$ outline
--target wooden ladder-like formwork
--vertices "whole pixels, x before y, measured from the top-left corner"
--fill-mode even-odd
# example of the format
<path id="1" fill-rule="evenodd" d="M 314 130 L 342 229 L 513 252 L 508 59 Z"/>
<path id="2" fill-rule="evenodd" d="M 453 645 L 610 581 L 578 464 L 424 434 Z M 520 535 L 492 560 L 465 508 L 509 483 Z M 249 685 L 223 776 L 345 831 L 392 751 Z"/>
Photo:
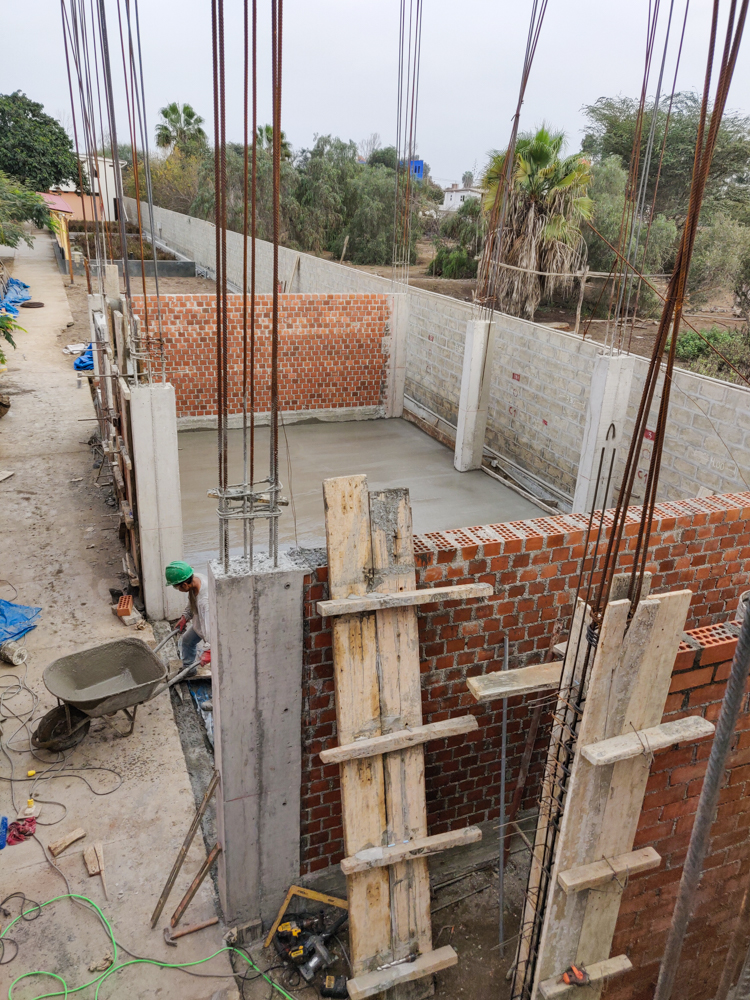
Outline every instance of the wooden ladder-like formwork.
<path id="1" fill-rule="evenodd" d="M 573 964 L 585 967 L 591 980 L 585 995 L 599 997 L 604 980 L 631 969 L 627 955 L 609 957 L 622 894 L 630 874 L 658 867 L 662 859 L 652 847 L 632 850 L 650 769 L 651 751 L 711 735 L 714 725 L 697 715 L 664 724 L 660 723 L 692 594 L 686 590 L 642 599 L 628 628 L 630 601 L 616 598 L 607 605 L 593 662 L 589 671 L 584 706 L 569 775 L 563 774 L 552 747 L 563 735 L 557 719 L 562 719 L 578 661 L 585 655 L 588 608 L 579 600 L 570 634 L 583 640 L 570 650 L 564 666 L 556 664 L 557 676 L 538 676 L 539 667 L 533 666 L 477 679 L 470 689 L 479 702 L 509 697 L 530 691 L 540 678 L 544 687 L 561 687 L 553 724 L 516 959 L 513 996 L 537 1000 L 577 996 L 578 987 L 561 982 L 563 972 Z M 536 944 L 532 939 L 533 920 L 539 906 L 544 846 L 550 821 L 549 803 L 554 785 L 568 787 L 552 865 L 541 931 Z M 624 578 L 614 579 L 613 598 L 624 592 Z M 530 962 L 535 968 L 533 980 L 525 974 Z"/>
<path id="2" fill-rule="evenodd" d="M 409 497 L 406 488 L 369 492 L 365 475 L 324 481 L 330 600 L 317 603 L 319 614 L 333 617 L 333 648 L 338 747 L 320 753 L 323 763 L 340 763 L 345 851 L 348 855 L 340 864 L 347 878 L 352 976 L 347 985 L 352 1000 L 384 994 L 389 1000 L 418 1000 L 434 993 L 432 974 L 457 962 L 456 952 L 449 946 L 433 950 L 427 855 L 482 838 L 477 826 L 434 836 L 427 836 L 423 743 L 477 729 L 473 715 L 423 726 L 416 605 L 440 600 L 490 596 L 492 587 L 484 583 L 417 591 Z"/>

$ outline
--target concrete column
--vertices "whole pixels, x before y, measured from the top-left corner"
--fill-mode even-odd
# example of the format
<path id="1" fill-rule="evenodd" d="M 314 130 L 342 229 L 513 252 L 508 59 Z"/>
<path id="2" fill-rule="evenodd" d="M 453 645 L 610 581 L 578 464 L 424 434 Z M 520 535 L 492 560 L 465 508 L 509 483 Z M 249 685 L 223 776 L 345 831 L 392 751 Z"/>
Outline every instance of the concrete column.
<path id="1" fill-rule="evenodd" d="M 495 335 L 494 326 L 488 321 L 469 321 L 467 325 L 454 458 L 454 467 L 462 472 L 481 468 L 489 402 Z"/>
<path id="2" fill-rule="evenodd" d="M 623 435 L 628 407 L 635 360 L 632 356 L 620 355 L 599 355 L 596 359 L 593 370 L 586 414 L 586 419 L 572 512 L 589 512 L 594 501 L 598 510 L 612 503 L 611 486 L 608 496 L 604 492 L 610 466 L 612 449 L 623 447 Z M 603 447 L 606 448 L 602 469 L 601 481 L 597 491 L 597 476 Z"/>
<path id="3" fill-rule="evenodd" d="M 401 417 L 403 413 L 406 366 L 406 353 L 409 311 L 409 300 L 408 293 L 396 293 L 388 296 L 389 310 L 389 337 L 384 338 L 384 347 L 388 352 L 386 391 L 384 408 L 386 417 Z"/>
<path id="4" fill-rule="evenodd" d="M 104 280 L 105 296 L 110 305 L 119 304 L 120 300 L 120 293 L 119 270 L 117 264 L 109 264 L 105 266 L 105 276 Z"/>
<path id="5" fill-rule="evenodd" d="M 155 620 L 178 617 L 184 607 L 185 596 L 164 584 L 164 567 L 171 561 L 183 558 L 183 536 L 175 397 L 174 388 L 170 384 L 156 383 L 151 385 L 132 386 L 130 404 L 133 456 L 136 481 L 137 512 L 140 546 L 142 594 L 148 615 Z"/>
<path id="6" fill-rule="evenodd" d="M 303 614 L 303 577 L 310 567 L 295 553 L 281 553 L 275 570 L 264 555 L 257 555 L 253 572 L 248 572 L 242 560 L 232 560 L 227 575 L 218 561 L 209 564 L 209 595 L 211 614 L 212 679 L 216 765 L 222 777 L 217 796 L 217 829 L 222 850 L 218 864 L 219 895 L 227 924 L 242 927 L 262 921 L 266 928 L 272 923 L 288 889 L 300 876 L 300 804 Z"/>

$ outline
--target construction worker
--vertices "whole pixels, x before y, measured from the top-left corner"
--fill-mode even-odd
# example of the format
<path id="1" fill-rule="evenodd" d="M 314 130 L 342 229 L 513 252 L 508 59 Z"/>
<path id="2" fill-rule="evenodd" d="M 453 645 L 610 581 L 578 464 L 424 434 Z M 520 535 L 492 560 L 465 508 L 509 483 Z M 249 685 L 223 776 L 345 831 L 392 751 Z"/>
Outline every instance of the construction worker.
<path id="1" fill-rule="evenodd" d="M 197 672 L 196 654 L 198 645 L 203 641 L 204 649 L 200 659 L 200 666 L 208 665 L 211 658 L 209 644 L 210 629 L 208 591 L 208 583 L 205 577 L 195 572 L 190 565 L 182 561 L 173 561 L 165 569 L 166 584 L 188 595 L 188 605 L 177 625 L 182 635 L 180 642 L 180 654 L 184 669 L 192 667 L 187 677 Z"/>

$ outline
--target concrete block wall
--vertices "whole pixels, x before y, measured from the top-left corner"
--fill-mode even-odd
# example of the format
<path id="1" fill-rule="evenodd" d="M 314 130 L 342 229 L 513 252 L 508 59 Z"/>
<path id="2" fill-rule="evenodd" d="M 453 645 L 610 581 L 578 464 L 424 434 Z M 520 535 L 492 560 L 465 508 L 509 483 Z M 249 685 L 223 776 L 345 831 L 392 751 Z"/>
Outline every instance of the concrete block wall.
<path id="1" fill-rule="evenodd" d="M 350 294 L 281 295 L 280 300 L 280 342 L 279 346 L 280 406 L 283 412 L 318 411 L 344 408 L 365 409 L 372 416 L 384 414 L 387 371 L 391 356 L 388 295 Z M 207 294 L 166 295 L 160 296 L 168 375 L 175 389 L 179 426 L 198 426 L 201 419 L 216 417 L 215 364 L 216 296 Z M 268 372 L 270 368 L 272 295 L 261 295 L 256 303 L 256 411 L 263 413 L 270 409 Z M 228 295 L 229 336 L 230 414 L 242 413 L 241 376 L 242 354 L 242 295 Z M 156 299 L 149 296 L 148 305 L 151 327 L 155 327 Z M 135 312 L 143 319 L 143 296 L 133 296 Z"/>
<path id="2" fill-rule="evenodd" d="M 696 494 L 700 488 L 719 493 L 741 488 L 750 488 L 750 388 L 676 369 L 671 394 L 668 427 L 662 461 L 659 496 L 665 499 L 677 499 Z M 628 410 L 625 439 L 629 444 L 646 376 L 648 363 L 637 356 L 634 360 L 633 383 Z M 651 439 L 648 431 L 640 450 L 637 485 L 633 494 L 642 494 L 651 455 Z M 661 388 L 661 380 L 648 423 L 650 429 L 655 428 Z M 619 457 L 618 484 L 621 477 L 625 459 L 625 448 Z"/>
<path id="3" fill-rule="evenodd" d="M 578 471 L 592 371 L 601 346 L 581 337 L 496 313 L 497 345 L 485 444 L 572 500 Z M 670 427 L 665 445 L 659 499 L 678 499 L 697 495 L 702 488 L 717 492 L 750 489 L 750 389 L 681 371 L 676 375 L 672 398 Z M 471 304 L 410 286 L 406 360 L 406 410 L 420 418 L 420 426 L 449 444 L 455 437 L 467 321 L 477 318 Z M 289 292 L 336 293 L 363 292 L 385 294 L 394 291 L 389 279 L 283 247 L 279 251 L 279 276 Z M 212 272 L 215 266 L 215 229 L 211 223 L 155 207 L 156 237 Z M 257 240 L 256 270 L 259 293 L 272 292 L 272 244 Z M 242 236 L 235 233 L 227 233 L 228 277 L 239 290 L 242 283 Z M 625 441 L 629 439 L 645 376 L 647 361 L 636 356 Z M 125 198 L 127 217 L 135 219 L 135 201 Z M 621 468 L 626 453 L 624 447 L 618 456 Z M 642 464 L 647 462 L 645 441 Z"/>
<path id="4" fill-rule="evenodd" d="M 418 607 L 424 722 L 434 722 L 471 710 L 480 725 L 475 733 L 428 744 L 425 755 L 429 833 L 435 833 L 496 817 L 502 705 L 476 706 L 466 687 L 466 677 L 501 669 L 503 637 L 508 634 L 512 667 L 538 661 L 548 645 L 554 622 L 559 618 L 569 620 L 584 551 L 586 519 L 582 514 L 559 516 L 416 536 L 418 587 L 486 581 L 494 587 L 492 600 L 425 605 Z M 698 641 L 705 641 L 705 629 L 718 629 L 735 615 L 739 593 L 748 588 L 747 566 L 750 555 L 750 493 L 658 505 L 652 540 L 652 593 L 688 587 L 695 592 L 687 624 Z M 305 581 L 302 747 L 302 869 L 306 874 L 339 862 L 343 850 L 338 767 L 320 763 L 319 752 L 336 744 L 331 628 L 315 611 L 315 602 L 328 597 L 325 553 L 318 554 L 318 564 Z M 520 762 L 533 697 L 509 702 L 509 779 L 511 788 Z M 527 788 L 526 808 L 535 805 L 546 746 L 546 732 L 540 731 Z M 627 547 L 617 569 L 626 569 L 637 531 L 640 510 L 633 508 L 626 530 Z"/>

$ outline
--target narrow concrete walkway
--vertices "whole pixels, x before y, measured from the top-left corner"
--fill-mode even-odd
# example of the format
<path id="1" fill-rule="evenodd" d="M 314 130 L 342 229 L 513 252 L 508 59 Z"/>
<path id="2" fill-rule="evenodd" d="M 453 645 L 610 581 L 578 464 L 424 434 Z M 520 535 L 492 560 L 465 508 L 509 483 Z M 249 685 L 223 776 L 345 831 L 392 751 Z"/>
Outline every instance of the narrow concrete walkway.
<path id="1" fill-rule="evenodd" d="M 41 805 L 37 838 L 0 852 L 0 899 L 16 891 L 40 903 L 68 892 L 64 879 L 43 856 L 43 846 L 82 826 L 87 837 L 70 847 L 56 862 L 74 892 L 87 896 L 100 906 L 118 940 L 118 962 L 127 962 L 133 953 L 171 963 L 196 961 L 222 948 L 222 929 L 213 927 L 181 940 L 177 948 L 166 946 L 162 929 L 205 857 L 204 845 L 197 836 L 159 926 L 150 931 L 150 915 L 193 816 L 194 800 L 169 698 L 165 693 L 139 709 L 134 734 L 122 739 L 98 719 L 81 745 L 63 755 L 29 752 L 29 713 L 35 721 L 55 704 L 42 682 L 43 669 L 57 657 L 130 633 L 109 611 L 109 587 L 121 587 L 121 549 L 111 508 L 104 503 L 107 490 L 97 488 L 87 439 L 96 427 L 86 380 L 78 388 L 70 357 L 62 354 L 63 344 L 88 339 L 88 330 L 72 320 L 62 278 L 57 270 L 49 234 L 37 234 L 33 250 L 19 249 L 12 273 L 30 285 L 33 300 L 44 302 L 44 309 L 21 310 L 18 350 L 8 349 L 8 372 L 0 377 L 0 392 L 11 395 L 11 410 L 0 422 L 0 470 L 15 473 L 0 484 L 0 574 L 18 590 L 17 602 L 43 607 L 38 627 L 27 636 L 28 668 L 14 668 L 0 660 L 0 738 L 6 752 L 0 756 L 0 814 L 13 818 L 24 805 L 31 784 L 22 780 L 29 769 L 62 768 L 63 777 L 38 783 L 35 794 Z M 113 952 L 99 919 L 68 899 L 46 906 L 37 920 L 16 924 L 8 936 L 18 942 L 18 955 L 7 948 L 0 978 L 3 994 L 17 976 L 39 969 L 57 974 L 73 989 L 97 977 L 91 969 Z M 103 984 L 99 998 L 133 997 L 166 1000 L 229 1000 L 238 994 L 228 962 L 226 952 L 193 972 L 215 973 L 207 979 L 143 964 L 127 967 Z M 87 876 L 82 850 L 97 841 L 103 842 L 109 900 L 104 898 L 100 879 Z M 183 924 L 204 920 L 215 914 L 213 888 L 208 880 L 190 905 Z M 21 983 L 12 994 L 20 1000 L 62 988 L 56 980 L 37 976 Z M 14 600 L 14 590 L 0 582 L 0 598 Z M 13 694 L 18 676 L 32 689 Z M 12 900 L 8 906 L 16 917 L 20 901 Z"/>

